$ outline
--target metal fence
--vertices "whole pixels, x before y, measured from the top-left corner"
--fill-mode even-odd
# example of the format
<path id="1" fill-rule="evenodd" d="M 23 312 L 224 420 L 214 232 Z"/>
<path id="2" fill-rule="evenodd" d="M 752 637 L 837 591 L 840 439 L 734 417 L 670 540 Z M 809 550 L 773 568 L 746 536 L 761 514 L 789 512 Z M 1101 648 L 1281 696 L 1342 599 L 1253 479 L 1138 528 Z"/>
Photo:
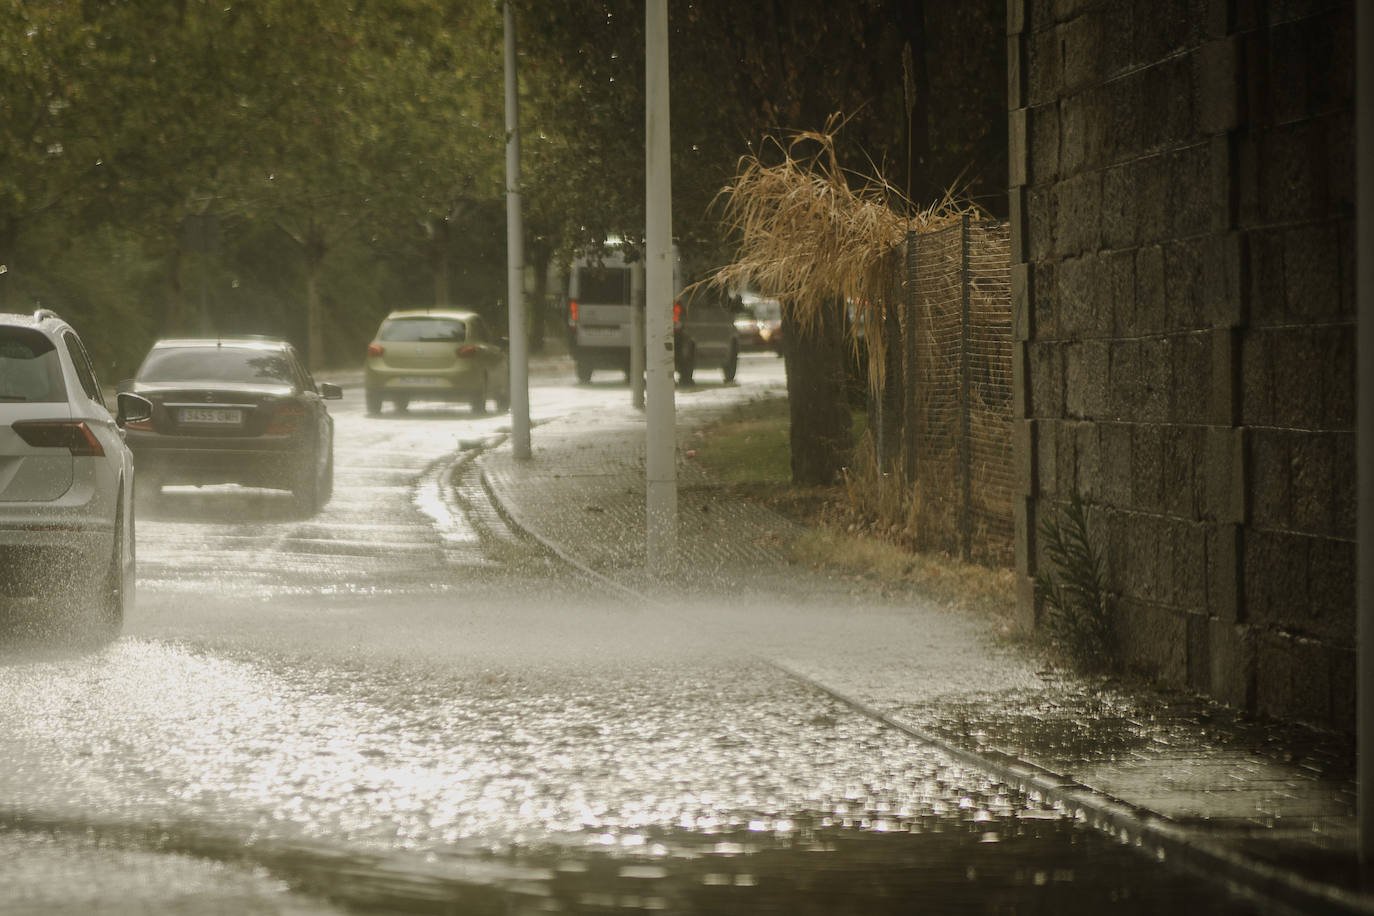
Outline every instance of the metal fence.
<path id="1" fill-rule="evenodd" d="M 1012 364 L 1009 225 L 1004 222 L 965 220 L 940 232 L 908 236 L 900 306 L 888 319 L 888 355 L 883 394 L 878 399 L 880 450 L 914 489 L 920 549 L 939 550 L 991 565 L 1011 565 L 1013 545 Z M 895 327 L 891 317 L 900 317 L 900 338 Z"/>

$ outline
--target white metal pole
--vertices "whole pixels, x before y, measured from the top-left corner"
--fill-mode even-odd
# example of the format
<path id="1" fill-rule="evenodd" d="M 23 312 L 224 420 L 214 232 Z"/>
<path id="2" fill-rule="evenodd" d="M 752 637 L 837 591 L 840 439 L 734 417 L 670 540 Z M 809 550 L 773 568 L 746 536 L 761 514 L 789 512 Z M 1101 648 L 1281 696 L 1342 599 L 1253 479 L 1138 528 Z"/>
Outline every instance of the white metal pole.
<path id="1" fill-rule="evenodd" d="M 646 367 L 647 380 L 646 453 L 646 547 L 650 569 L 671 569 L 676 563 L 677 501 L 675 453 L 674 356 L 672 309 L 676 292 L 673 288 L 669 88 L 667 0 L 647 0 L 645 27 L 646 57 Z"/>
<path id="2" fill-rule="evenodd" d="M 514 458 L 528 459 L 531 455 L 528 381 L 528 346 L 523 289 L 523 229 L 519 186 L 520 170 L 520 147 L 518 121 L 518 90 L 513 10 L 508 0 L 504 5 L 506 168 L 509 320 L 509 395 L 511 418 L 511 439 Z"/>
<path id="3" fill-rule="evenodd" d="M 1357 795 L 1359 858 L 1366 870 L 1374 864 L 1374 6 L 1368 3 L 1356 3 L 1356 164 L 1357 364 L 1357 664 Z"/>
<path id="4" fill-rule="evenodd" d="M 645 409 L 645 266 L 642 260 L 634 262 L 631 274 L 631 300 L 632 304 L 630 378 L 633 407 L 640 410 Z"/>

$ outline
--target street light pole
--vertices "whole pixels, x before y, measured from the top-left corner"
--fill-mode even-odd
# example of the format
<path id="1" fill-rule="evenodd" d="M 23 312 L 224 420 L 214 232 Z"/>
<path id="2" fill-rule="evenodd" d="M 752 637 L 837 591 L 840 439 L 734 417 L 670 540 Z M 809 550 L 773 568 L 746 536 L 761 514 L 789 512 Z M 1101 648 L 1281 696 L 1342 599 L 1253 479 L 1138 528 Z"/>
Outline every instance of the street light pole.
<path id="1" fill-rule="evenodd" d="M 672 238 L 667 0 L 647 0 L 645 24 L 646 60 L 646 271 L 645 289 L 646 381 L 646 545 L 649 568 L 659 570 L 669 569 L 676 564 L 677 500 L 675 452 L 674 353 L 672 310 L 674 300 Z"/>
<path id="2" fill-rule="evenodd" d="M 511 417 L 511 438 L 513 454 L 518 460 L 531 458 L 528 380 L 528 346 L 523 289 L 523 229 L 519 186 L 520 152 L 514 18 L 509 0 L 504 5 L 506 167 L 509 329 L 509 402 Z"/>
<path id="3" fill-rule="evenodd" d="M 1357 388 L 1357 642 L 1357 806 L 1359 858 L 1366 870 L 1374 866 L 1374 10 L 1369 3 L 1356 3 L 1356 142 Z"/>

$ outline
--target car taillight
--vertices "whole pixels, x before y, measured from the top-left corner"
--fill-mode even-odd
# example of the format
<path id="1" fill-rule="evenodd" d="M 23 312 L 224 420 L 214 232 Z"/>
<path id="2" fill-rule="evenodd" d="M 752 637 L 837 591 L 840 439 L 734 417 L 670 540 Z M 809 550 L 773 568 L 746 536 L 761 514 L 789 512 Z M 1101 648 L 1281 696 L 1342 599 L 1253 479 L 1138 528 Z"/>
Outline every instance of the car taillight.
<path id="1" fill-rule="evenodd" d="M 383 346 L 373 343 L 375 344 L 369 344 L 367 348 L 367 356 L 372 357 L 381 357 L 385 352 Z"/>
<path id="2" fill-rule="evenodd" d="M 569 326 L 575 326 L 578 322 L 579 304 L 574 300 L 569 300 L 569 315 L 568 320 Z"/>
<path id="3" fill-rule="evenodd" d="M 673 304 L 673 323 L 675 328 L 680 328 L 682 321 L 682 307 L 680 302 L 675 301 Z"/>
<path id="4" fill-rule="evenodd" d="M 280 435 L 298 431 L 306 414 L 305 408 L 295 405 L 286 405 L 276 408 L 271 420 L 264 432 L 268 435 Z"/>
<path id="5" fill-rule="evenodd" d="M 38 448 L 67 448 L 73 457 L 102 457 L 106 454 L 100 443 L 86 424 L 80 421 L 19 421 L 12 424 L 12 428 L 28 445 Z"/>
<path id="6" fill-rule="evenodd" d="M 477 347 L 472 345 L 467 345 L 457 348 L 456 353 L 459 357 L 463 357 L 468 358 L 477 356 L 479 352 Z"/>

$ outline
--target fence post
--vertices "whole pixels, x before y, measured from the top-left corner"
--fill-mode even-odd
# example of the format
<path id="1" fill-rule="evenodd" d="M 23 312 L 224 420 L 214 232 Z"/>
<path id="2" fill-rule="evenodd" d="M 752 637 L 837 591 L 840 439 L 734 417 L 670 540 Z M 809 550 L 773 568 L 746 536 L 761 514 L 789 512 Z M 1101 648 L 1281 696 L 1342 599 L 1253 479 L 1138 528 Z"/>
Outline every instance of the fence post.
<path id="1" fill-rule="evenodd" d="M 917 395 L 916 312 L 917 251 L 917 233 L 910 229 L 907 234 L 905 256 L 904 313 L 904 405 L 905 415 L 903 429 L 904 474 L 907 487 L 916 487 L 917 462 L 916 458 L 918 411 Z"/>
<path id="2" fill-rule="evenodd" d="M 960 536 L 963 559 L 967 561 L 971 559 L 971 388 L 970 347 L 971 294 L 969 272 L 970 262 L 970 216 L 966 212 L 961 219 L 961 269 L 960 274 L 961 296 L 959 401 L 960 405 L 960 434 L 959 455 L 961 470 Z"/>

